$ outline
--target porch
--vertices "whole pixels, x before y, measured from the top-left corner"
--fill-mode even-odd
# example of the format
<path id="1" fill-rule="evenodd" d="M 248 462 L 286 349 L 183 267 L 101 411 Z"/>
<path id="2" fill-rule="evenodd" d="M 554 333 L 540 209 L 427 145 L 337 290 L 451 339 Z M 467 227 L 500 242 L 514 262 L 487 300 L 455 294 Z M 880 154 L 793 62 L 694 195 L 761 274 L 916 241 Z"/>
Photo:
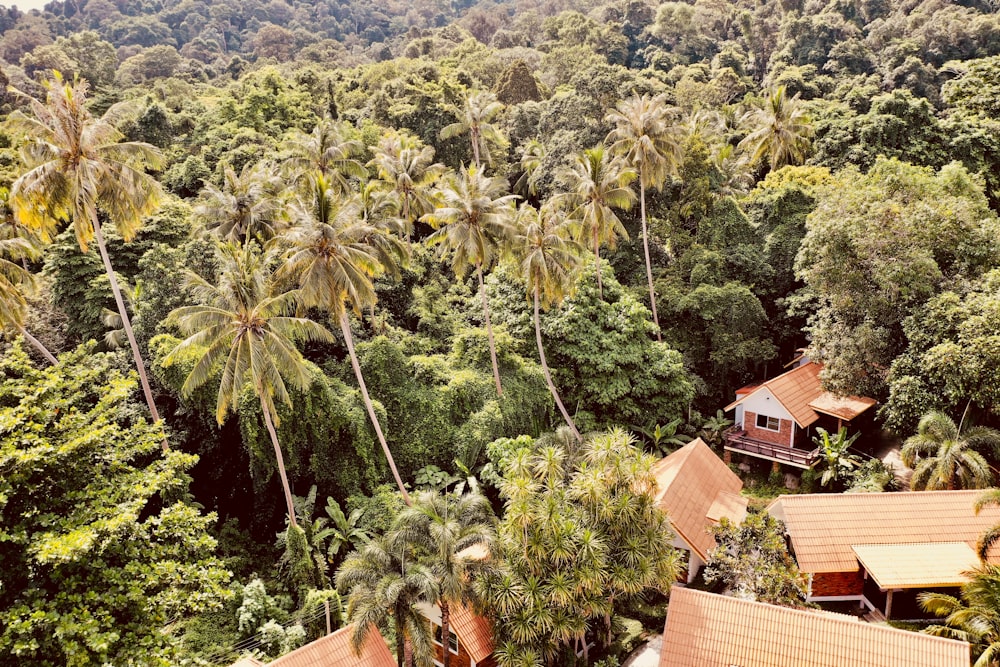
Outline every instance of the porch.
<path id="1" fill-rule="evenodd" d="M 806 450 L 767 442 L 747 436 L 746 431 L 738 425 L 727 430 L 724 434 L 725 441 L 724 450 L 744 454 L 804 469 L 809 469 L 815 464 L 819 457 L 819 449 Z"/>

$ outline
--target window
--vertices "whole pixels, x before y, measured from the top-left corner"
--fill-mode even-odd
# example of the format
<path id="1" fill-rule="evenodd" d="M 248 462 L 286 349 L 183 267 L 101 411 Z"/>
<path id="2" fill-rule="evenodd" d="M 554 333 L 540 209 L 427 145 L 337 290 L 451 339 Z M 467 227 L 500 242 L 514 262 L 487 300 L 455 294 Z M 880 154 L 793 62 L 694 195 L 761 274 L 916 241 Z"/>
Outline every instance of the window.
<path id="1" fill-rule="evenodd" d="M 766 416 L 767 415 L 757 414 L 756 419 L 756 427 L 774 431 L 780 431 L 780 421 L 778 418 Z"/>
<path id="2" fill-rule="evenodd" d="M 449 649 L 451 653 L 458 654 L 458 638 L 456 634 L 449 629 Z M 432 623 L 433 639 L 435 644 L 442 645 L 442 629 L 440 625 Z"/>

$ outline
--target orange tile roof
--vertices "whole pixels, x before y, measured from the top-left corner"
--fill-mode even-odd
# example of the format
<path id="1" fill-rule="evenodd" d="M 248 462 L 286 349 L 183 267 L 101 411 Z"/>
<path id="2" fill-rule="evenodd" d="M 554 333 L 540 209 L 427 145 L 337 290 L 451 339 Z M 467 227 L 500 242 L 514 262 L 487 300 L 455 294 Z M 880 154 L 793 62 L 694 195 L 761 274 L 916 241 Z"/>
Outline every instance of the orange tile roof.
<path id="1" fill-rule="evenodd" d="M 862 622 L 852 616 L 794 609 L 718 595 L 675 586 L 671 591 L 659 667 L 969 667 L 970 649 L 968 643 Z"/>
<path id="2" fill-rule="evenodd" d="M 853 546 L 957 542 L 963 542 L 974 548 L 979 537 L 985 530 L 1000 522 L 1000 507 L 986 507 L 977 515 L 972 507 L 981 490 L 964 491 L 935 491 L 880 493 L 783 495 L 772 502 L 768 509 L 771 514 L 784 521 L 799 568 L 805 573 L 846 572 L 858 571 L 859 565 Z"/>
<path id="3" fill-rule="evenodd" d="M 231 665 L 230 667 L 263 667 L 264 663 L 251 656 L 246 656 Z"/>
<path id="4" fill-rule="evenodd" d="M 853 549 L 860 563 L 882 590 L 948 587 L 958 587 L 968 581 L 967 573 L 978 565 L 980 561 L 974 550 L 964 542 L 891 545 L 855 545 Z"/>
<path id="5" fill-rule="evenodd" d="M 828 391 L 824 391 L 815 399 L 809 403 L 809 407 L 817 412 L 830 415 L 848 421 L 853 419 L 873 406 L 878 402 L 874 399 L 865 397 L 839 397 Z"/>
<path id="6" fill-rule="evenodd" d="M 450 628 L 458 637 L 461 644 L 475 662 L 480 663 L 492 654 L 494 650 L 492 626 L 489 620 L 477 614 L 465 606 L 453 604 L 450 607 Z"/>
<path id="7" fill-rule="evenodd" d="M 717 545 L 708 530 L 723 516 L 739 524 L 745 516 L 748 499 L 739 496 L 743 486 L 742 481 L 699 437 L 690 443 L 654 464 L 653 471 L 657 481 L 657 503 L 669 516 L 673 530 L 705 561 L 710 550 Z"/>
<path id="8" fill-rule="evenodd" d="M 354 653 L 350 645 L 350 635 L 355 625 L 351 624 L 329 635 L 308 644 L 269 663 L 268 667 L 396 667 L 396 661 L 378 630 L 373 627 L 366 639 L 359 656 Z"/>

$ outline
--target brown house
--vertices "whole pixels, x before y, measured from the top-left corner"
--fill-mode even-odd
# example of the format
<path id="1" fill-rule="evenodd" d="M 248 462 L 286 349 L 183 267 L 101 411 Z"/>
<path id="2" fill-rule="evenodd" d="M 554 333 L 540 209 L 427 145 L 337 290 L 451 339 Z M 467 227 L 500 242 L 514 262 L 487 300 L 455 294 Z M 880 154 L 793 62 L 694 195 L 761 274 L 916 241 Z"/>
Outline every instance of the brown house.
<path id="1" fill-rule="evenodd" d="M 350 624 L 324 637 L 299 648 L 269 663 L 267 667 L 396 667 L 396 661 L 378 630 L 373 627 L 359 653 L 354 652 L 350 644 L 350 637 L 355 625 Z M 260 665 L 259 661 L 244 658 L 253 661 L 245 663 L 241 661 L 235 665 L 250 667 L 255 664 Z"/>
<path id="2" fill-rule="evenodd" d="M 675 586 L 671 591 L 659 667 L 969 667 L 970 648 L 968 643 L 862 622 L 855 617 L 812 610 L 800 610 L 718 595 Z"/>
<path id="3" fill-rule="evenodd" d="M 835 433 L 842 425 L 850 422 L 876 404 L 874 399 L 863 397 L 839 397 L 823 389 L 819 377 L 822 366 L 802 356 L 800 365 L 785 373 L 758 385 L 750 385 L 737 390 L 735 401 L 724 408 L 726 412 L 733 410 L 735 425 L 726 432 L 726 450 L 805 469 L 812 467 L 820 454 L 811 441 L 818 426 Z"/>
<path id="4" fill-rule="evenodd" d="M 708 554 L 717 544 L 709 530 L 724 517 L 739 525 L 746 515 L 748 500 L 740 495 L 743 485 L 742 481 L 699 437 L 656 463 L 652 469 L 657 481 L 656 503 L 667 513 L 676 536 L 673 546 L 688 552 L 688 581 L 693 580 L 700 568 L 707 562 Z"/>
<path id="5" fill-rule="evenodd" d="M 419 608 L 422 614 L 430 620 L 434 649 L 434 663 L 439 666 L 443 666 L 443 651 L 448 650 L 451 654 L 450 664 L 454 667 L 496 667 L 496 660 L 493 654 L 494 650 L 492 626 L 488 619 L 484 618 L 465 606 L 450 604 L 449 637 L 445 639 L 442 634 L 440 609 L 437 605 L 421 604 Z"/>
<path id="6" fill-rule="evenodd" d="M 981 490 L 842 494 L 812 494 L 779 496 L 768 508 L 769 513 L 784 522 L 792 551 L 801 571 L 809 576 L 808 601 L 856 601 L 871 611 L 889 618 L 910 619 L 927 617 L 916 602 L 917 592 L 931 590 L 954 594 L 967 579 L 964 573 L 979 563 L 974 549 L 980 536 L 990 527 L 1000 523 L 1000 507 L 987 507 L 977 514 L 973 505 Z"/>

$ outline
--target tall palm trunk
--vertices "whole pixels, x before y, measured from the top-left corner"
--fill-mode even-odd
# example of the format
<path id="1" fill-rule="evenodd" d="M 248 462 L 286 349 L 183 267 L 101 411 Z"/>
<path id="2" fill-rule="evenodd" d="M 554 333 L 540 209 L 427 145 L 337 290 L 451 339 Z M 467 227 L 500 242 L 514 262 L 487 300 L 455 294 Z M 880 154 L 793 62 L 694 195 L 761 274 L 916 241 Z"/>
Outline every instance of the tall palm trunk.
<path id="1" fill-rule="evenodd" d="M 54 355 L 38 340 L 33 336 L 22 326 L 18 325 L 17 328 L 20 334 L 42 354 L 51 365 L 55 365 L 59 362 Z"/>
<path id="2" fill-rule="evenodd" d="M 480 135 L 478 127 L 472 126 L 470 129 L 470 137 L 473 149 L 475 163 L 478 171 L 481 167 L 480 157 L 479 140 Z"/>
<path id="3" fill-rule="evenodd" d="M 476 264 L 479 286 L 486 326 L 493 373 L 498 396 L 502 396 L 502 390 L 495 345 L 488 302 L 486 294 L 482 270 L 481 262 Z"/>
<path id="4" fill-rule="evenodd" d="M 661 330 L 658 320 L 656 301 L 649 250 L 645 196 L 645 184 L 642 175 L 640 175 L 640 203 L 642 234 L 646 269 L 653 320 L 656 327 L 656 334 L 658 342 L 662 342 Z"/>
<path id="5" fill-rule="evenodd" d="M 403 623 L 397 619 L 395 623 L 396 637 L 396 651 L 397 667 L 404 667 L 405 648 L 405 644 L 403 628 Z"/>
<path id="6" fill-rule="evenodd" d="M 602 278 L 600 264 L 600 256 L 599 252 L 600 246 L 598 238 L 598 232 L 595 227 L 593 234 L 593 238 L 595 261 L 595 269 L 599 291 L 600 298 L 603 299 L 603 291 Z"/>
<path id="7" fill-rule="evenodd" d="M 287 475 L 284 464 L 283 455 L 269 409 L 263 398 L 263 390 L 258 389 L 262 411 L 267 429 L 274 448 L 278 467 L 279 475 L 283 487 L 289 518 L 291 527 L 297 527 L 293 501 Z"/>
<path id="8" fill-rule="evenodd" d="M 442 637 L 441 641 L 442 647 L 443 667 L 450 667 L 450 606 L 448 602 L 442 599 L 439 604 L 441 612 L 441 621 Z"/>
<path id="9" fill-rule="evenodd" d="M 366 386 L 356 355 L 348 318 L 346 311 L 340 316 L 340 326 L 347 346 L 353 370 L 361 390 L 364 403 L 389 466 L 399 489 L 407 506 L 411 505 L 410 497 L 404 486 L 390 450 L 385 439 Z"/>
<path id="10" fill-rule="evenodd" d="M 543 344 L 540 326 L 539 288 L 536 284 L 533 294 L 536 341 L 543 373 L 549 389 L 561 414 L 577 440 L 582 442 L 582 438 L 575 424 L 564 406 L 551 378 L 550 370 L 547 365 Z"/>
<path id="11" fill-rule="evenodd" d="M 406 667 L 414 667 L 414 659 L 412 646 L 412 642 L 408 638 L 404 640 L 404 662 Z"/>
<path id="12" fill-rule="evenodd" d="M 139 376 L 141 386 L 148 406 L 153 419 L 154 424 L 160 422 L 160 417 L 154 401 L 146 370 L 121 292 L 106 246 L 100 222 L 97 215 L 92 215 L 92 223 L 99 250 L 111 287 Z M 161 442 L 161 447 L 164 452 L 170 450 L 165 437 Z"/>

